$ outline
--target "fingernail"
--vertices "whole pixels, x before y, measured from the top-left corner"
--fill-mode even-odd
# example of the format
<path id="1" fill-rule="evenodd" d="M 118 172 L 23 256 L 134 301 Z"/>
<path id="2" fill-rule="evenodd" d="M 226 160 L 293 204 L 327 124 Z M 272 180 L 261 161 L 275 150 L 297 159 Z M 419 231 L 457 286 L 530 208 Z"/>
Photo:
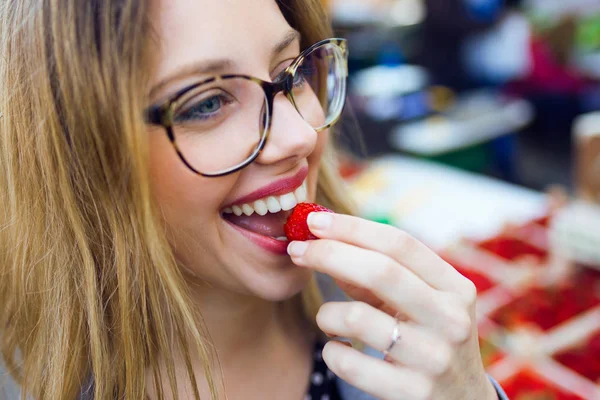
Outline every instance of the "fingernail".
<path id="1" fill-rule="evenodd" d="M 308 243 L 299 241 L 292 241 L 288 246 L 287 250 L 289 255 L 293 257 L 300 257 L 304 255 L 308 247 Z"/>
<path id="2" fill-rule="evenodd" d="M 320 229 L 326 229 L 330 227 L 332 223 L 332 216 L 330 213 L 322 212 L 314 212 L 309 214 L 307 221 L 311 228 Z"/>

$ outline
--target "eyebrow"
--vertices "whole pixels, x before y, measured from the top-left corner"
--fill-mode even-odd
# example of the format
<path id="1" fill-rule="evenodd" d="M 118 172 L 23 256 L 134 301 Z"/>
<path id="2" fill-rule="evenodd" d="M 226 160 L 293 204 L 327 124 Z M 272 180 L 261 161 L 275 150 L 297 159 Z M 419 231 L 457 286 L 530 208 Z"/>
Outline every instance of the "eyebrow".
<path id="1" fill-rule="evenodd" d="M 296 41 L 300 42 L 301 36 L 299 32 L 293 29 L 289 31 L 281 41 L 275 45 L 270 56 L 274 57 L 283 51 L 289 46 Z"/>
<path id="2" fill-rule="evenodd" d="M 152 97 L 171 83 L 172 81 L 194 75 L 201 75 L 216 74 L 226 69 L 231 69 L 236 65 L 232 60 L 224 59 L 216 60 L 204 62 L 195 62 L 184 66 L 178 69 L 172 74 L 162 79 L 156 84 L 153 87 L 150 92 L 150 96 Z"/>
<path id="3" fill-rule="evenodd" d="M 178 69 L 172 74 L 162 79 L 156 84 L 153 87 L 150 92 L 151 97 L 155 94 L 163 89 L 172 81 L 194 75 L 212 75 L 217 74 L 227 69 L 233 69 L 236 64 L 233 60 L 227 59 L 219 59 L 202 62 L 195 62 L 184 66 Z M 297 40 L 300 41 L 301 36 L 299 32 L 292 29 L 275 45 L 271 51 L 271 57 L 273 58 L 279 54 Z"/>

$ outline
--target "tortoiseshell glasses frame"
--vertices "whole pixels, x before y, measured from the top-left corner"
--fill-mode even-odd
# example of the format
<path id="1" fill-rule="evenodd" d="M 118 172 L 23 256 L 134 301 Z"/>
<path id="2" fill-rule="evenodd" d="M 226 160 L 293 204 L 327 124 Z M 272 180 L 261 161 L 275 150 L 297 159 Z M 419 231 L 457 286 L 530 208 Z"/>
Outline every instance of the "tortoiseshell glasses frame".
<path id="1" fill-rule="evenodd" d="M 227 175 L 238 171 L 252 163 L 260 154 L 264 148 L 269 137 L 272 119 L 274 99 L 277 94 L 282 93 L 286 96 L 300 114 L 302 114 L 294 96 L 294 82 L 297 77 L 298 71 L 304 60 L 317 50 L 326 47 L 335 49 L 336 74 L 340 74 L 338 83 L 343 87 L 337 89 L 334 99 L 329 99 L 334 106 L 332 115 L 328 115 L 323 126 L 312 127 L 318 132 L 328 129 L 337 122 L 341 114 L 345 103 L 348 53 L 346 39 L 332 38 L 320 41 L 304 50 L 273 82 L 268 82 L 258 78 L 246 75 L 230 74 L 215 76 L 190 85 L 181 90 L 162 104 L 149 107 L 145 113 L 147 123 L 163 127 L 172 145 L 183 163 L 193 172 L 204 177 L 218 177 Z M 254 82 L 261 87 L 265 94 L 260 124 L 262 124 L 260 139 L 251 153 L 245 160 L 235 165 L 220 170 L 208 172 L 196 169 L 186 158 L 179 147 L 174 130 L 175 120 L 175 114 L 180 101 L 187 94 L 205 85 L 212 84 L 232 79 L 240 79 Z M 331 85 L 330 80 L 326 79 L 326 85 Z"/>

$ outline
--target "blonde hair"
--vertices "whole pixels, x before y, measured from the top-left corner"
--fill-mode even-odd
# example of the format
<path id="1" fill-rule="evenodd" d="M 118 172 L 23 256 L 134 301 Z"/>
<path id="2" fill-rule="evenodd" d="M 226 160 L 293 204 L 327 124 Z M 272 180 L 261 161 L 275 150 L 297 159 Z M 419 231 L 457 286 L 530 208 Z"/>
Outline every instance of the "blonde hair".
<path id="1" fill-rule="evenodd" d="M 141 110 L 146 104 L 150 62 L 146 40 L 151 35 L 148 18 L 148 2 L 140 0 L 112 0 L 62 1 L 25 0 L 0 3 L 0 260 L 0 347 L 5 363 L 22 388 L 22 399 L 29 395 L 37 399 L 75 399 L 91 376 L 94 381 L 94 399 L 130 398 L 135 399 L 146 397 L 146 371 L 151 371 L 154 392 L 162 399 L 168 389 L 176 399 L 177 390 L 173 354 L 183 354 L 196 399 L 200 397 L 191 363 L 191 352 L 201 356 L 212 397 L 217 398 L 221 389 L 210 368 L 215 360 L 202 320 L 190 301 L 186 283 L 169 247 L 150 196 L 145 129 Z M 279 0 L 279 6 L 290 24 L 302 33 L 303 47 L 332 34 L 319 0 Z M 341 212 L 349 212 L 330 152 L 321 165 L 318 201 Z M 313 317 L 322 300 L 314 278 L 302 295 L 306 315 Z M 165 362 L 169 388 L 163 387 L 158 355 Z"/>

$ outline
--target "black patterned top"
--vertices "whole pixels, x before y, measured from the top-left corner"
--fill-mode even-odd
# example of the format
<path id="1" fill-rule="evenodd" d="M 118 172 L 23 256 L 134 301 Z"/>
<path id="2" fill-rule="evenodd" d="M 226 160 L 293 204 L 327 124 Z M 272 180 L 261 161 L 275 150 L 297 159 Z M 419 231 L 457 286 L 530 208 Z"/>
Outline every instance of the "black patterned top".
<path id="1" fill-rule="evenodd" d="M 304 400 L 341 400 L 337 385 L 336 377 L 333 373 L 327 366 L 322 357 L 322 350 L 325 344 L 317 341 L 315 345 L 313 357 L 313 370 L 310 379 L 309 387 Z"/>

